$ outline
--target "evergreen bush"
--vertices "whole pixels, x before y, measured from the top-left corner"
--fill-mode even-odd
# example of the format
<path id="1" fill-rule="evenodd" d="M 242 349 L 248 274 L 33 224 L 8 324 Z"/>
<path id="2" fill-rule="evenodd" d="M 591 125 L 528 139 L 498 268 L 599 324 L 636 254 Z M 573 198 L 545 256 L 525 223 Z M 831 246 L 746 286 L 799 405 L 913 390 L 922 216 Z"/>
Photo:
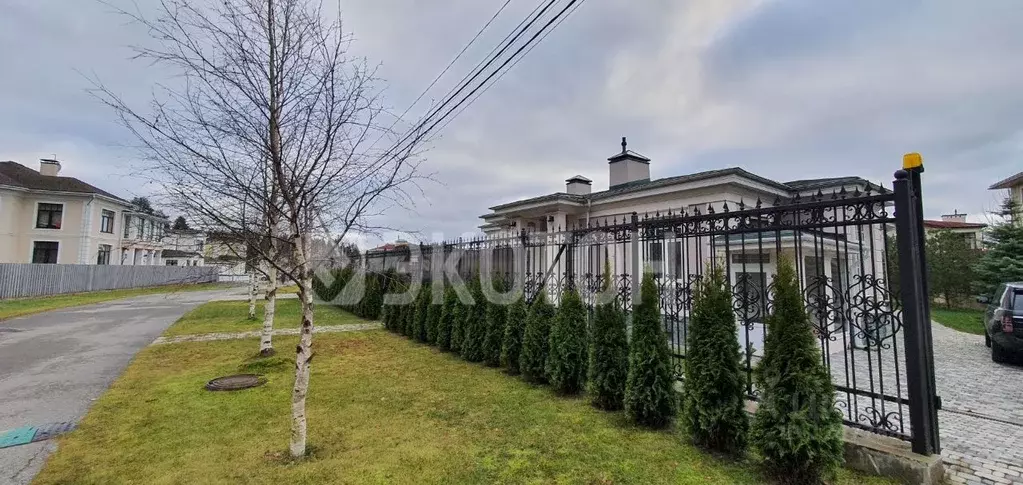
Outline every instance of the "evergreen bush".
<path id="1" fill-rule="evenodd" d="M 589 352 L 589 365 L 588 386 L 593 405 L 598 408 L 611 411 L 622 409 L 628 370 L 628 356 L 629 348 L 625 313 L 613 298 L 596 306 L 594 313 Z M 604 292 L 610 289 L 610 274 L 605 264 L 605 274 L 603 286 Z"/>
<path id="2" fill-rule="evenodd" d="M 502 342 L 504 337 L 507 312 L 507 306 L 501 303 L 493 302 L 487 302 L 486 315 L 486 324 L 485 335 L 483 345 L 483 355 L 485 364 L 492 367 L 498 367 L 501 363 L 501 356 Z M 504 291 L 505 287 L 502 281 L 495 278 L 493 285 L 493 290 L 499 293 Z"/>
<path id="3" fill-rule="evenodd" d="M 569 395 L 579 393 L 584 389 L 587 370 L 587 330 L 586 309 L 574 285 L 568 284 L 562 293 L 559 306 L 550 331 L 548 356 L 545 367 L 547 378 L 556 392 Z"/>
<path id="4" fill-rule="evenodd" d="M 432 290 L 427 312 L 426 327 L 426 341 L 431 345 L 437 345 L 437 339 L 439 322 L 441 317 L 441 313 L 443 308 L 443 302 L 435 304 L 433 301 Z"/>
<path id="5" fill-rule="evenodd" d="M 453 325 L 457 310 L 457 294 L 454 289 L 453 285 L 448 285 L 445 290 L 444 300 L 438 321 L 436 343 L 439 349 L 443 351 L 448 351 L 452 349 L 452 335 Z"/>
<path id="6" fill-rule="evenodd" d="M 750 438 L 753 445 L 763 459 L 764 466 L 769 475 L 785 483 L 809 484 L 832 478 L 843 457 L 842 416 L 834 407 L 834 391 L 830 376 L 821 361 L 820 351 L 816 345 L 812 324 L 804 307 L 796 273 L 791 261 L 782 258 L 779 262 L 773 290 L 773 313 L 767 318 L 764 356 L 756 369 L 755 376 L 760 395 L 759 407 L 754 417 Z"/>
<path id="7" fill-rule="evenodd" d="M 658 305 L 659 296 L 652 271 L 647 270 L 642 280 L 640 301 L 634 305 L 633 314 L 632 339 L 630 343 L 629 364 L 624 402 L 626 415 L 637 424 L 657 428 L 667 426 L 676 413 L 677 398 L 675 394 L 668 342 L 662 328 Z"/>
<path id="8" fill-rule="evenodd" d="M 703 279 L 697 290 L 688 327 L 682 412 L 683 423 L 696 444 L 718 451 L 737 453 L 745 449 L 749 422 L 745 409 L 745 381 L 730 288 L 721 268 L 716 268 Z"/>
<path id="9" fill-rule="evenodd" d="M 555 314 L 555 309 L 547 300 L 545 293 L 541 291 L 530 306 L 527 316 L 523 336 L 523 340 L 519 363 L 521 373 L 524 379 L 529 382 L 540 383 L 546 383 L 546 361 L 548 356 L 550 327 Z"/>
<path id="10" fill-rule="evenodd" d="M 450 315 L 451 335 L 450 346 L 450 350 L 457 354 L 461 354 L 462 343 L 464 339 L 464 328 L 465 314 L 467 310 L 467 306 L 460 301 L 456 296 L 456 300 L 452 308 Z"/>
<path id="11" fill-rule="evenodd" d="M 413 337 L 420 342 L 427 342 L 427 320 L 430 303 L 431 286 L 428 282 L 424 282 L 421 286 L 415 302 L 413 326 Z"/>
<path id="12" fill-rule="evenodd" d="M 486 314 L 487 304 L 481 288 L 478 274 L 473 277 L 470 287 L 474 303 L 465 307 L 462 329 L 461 354 L 465 360 L 472 362 L 481 362 L 484 358 L 484 342 L 486 334 Z"/>
<path id="13" fill-rule="evenodd" d="M 520 373 L 519 364 L 519 359 L 522 347 L 523 336 L 526 320 L 527 310 L 524 297 L 520 296 L 507 310 L 505 326 L 505 332 L 502 344 L 501 361 L 501 365 L 514 375 Z"/>

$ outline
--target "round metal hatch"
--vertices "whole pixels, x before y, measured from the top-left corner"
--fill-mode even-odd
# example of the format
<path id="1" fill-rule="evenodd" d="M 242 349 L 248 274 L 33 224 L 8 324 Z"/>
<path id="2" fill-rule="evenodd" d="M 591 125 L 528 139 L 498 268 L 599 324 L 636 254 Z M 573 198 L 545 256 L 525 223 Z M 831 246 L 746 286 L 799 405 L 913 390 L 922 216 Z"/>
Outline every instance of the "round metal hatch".
<path id="1" fill-rule="evenodd" d="M 219 377 L 209 381 L 204 387 L 210 391 L 229 391 L 245 389 L 260 386 L 266 383 L 266 379 L 261 376 L 254 374 L 240 374 L 234 375 Z"/>

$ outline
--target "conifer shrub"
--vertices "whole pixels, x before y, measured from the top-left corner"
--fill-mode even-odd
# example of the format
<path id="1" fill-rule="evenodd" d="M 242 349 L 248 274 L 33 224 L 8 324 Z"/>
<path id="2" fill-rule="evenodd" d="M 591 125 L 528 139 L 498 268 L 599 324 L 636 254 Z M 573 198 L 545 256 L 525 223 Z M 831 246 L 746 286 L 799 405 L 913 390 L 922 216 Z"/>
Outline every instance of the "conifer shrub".
<path id="1" fill-rule="evenodd" d="M 431 286 L 428 282 L 424 282 L 421 287 L 416 299 L 413 320 L 413 338 L 420 342 L 427 342 L 427 320 L 430 303 Z"/>
<path id="2" fill-rule="evenodd" d="M 586 309 L 574 285 L 568 284 L 562 293 L 559 305 L 550 331 L 548 356 L 545 367 L 547 379 L 557 393 L 569 395 L 576 394 L 584 390 L 587 370 L 587 330 Z"/>
<path id="3" fill-rule="evenodd" d="M 802 484 L 820 483 L 833 477 L 843 458 L 842 416 L 834 407 L 834 391 L 830 376 L 821 361 L 820 352 L 816 345 L 812 324 L 804 307 L 796 273 L 792 261 L 781 259 L 774 281 L 772 314 L 768 316 L 763 358 L 755 369 L 755 381 L 760 392 L 759 406 L 753 420 L 750 441 L 763 460 L 763 466 L 769 475 L 783 483 Z"/>
<path id="4" fill-rule="evenodd" d="M 453 286 L 449 284 L 445 289 L 443 305 L 441 307 L 440 316 L 438 320 L 437 329 L 436 344 L 441 351 L 448 351 L 452 350 L 452 332 L 456 315 L 458 302 L 457 295 Z"/>
<path id="5" fill-rule="evenodd" d="M 484 360 L 484 344 L 486 333 L 486 314 L 487 304 L 480 285 L 479 275 L 477 274 L 473 278 L 470 284 L 470 288 L 473 300 L 473 304 L 465 306 L 462 328 L 461 354 L 466 361 L 473 362 L 480 362 Z"/>
<path id="6" fill-rule="evenodd" d="M 701 446 L 722 452 L 739 453 L 745 449 L 749 422 L 745 409 L 745 381 L 730 288 L 721 268 L 715 268 L 701 282 L 697 290 L 688 327 L 686 358 L 683 365 L 685 373 L 681 419 L 694 442 Z"/>
<path id="7" fill-rule="evenodd" d="M 519 359 L 522 347 L 523 335 L 526 321 L 527 311 L 524 296 L 520 296 L 508 309 L 506 317 L 505 328 L 505 332 L 502 344 L 501 359 L 501 365 L 514 375 L 519 374 Z"/>
<path id="8" fill-rule="evenodd" d="M 441 313 L 443 308 L 443 302 L 435 304 L 433 301 L 433 297 L 431 296 L 428 306 L 426 322 L 426 341 L 431 345 L 437 345 L 437 339 L 439 322 L 441 317 Z"/>
<path id="9" fill-rule="evenodd" d="M 588 388 L 592 403 L 596 408 L 613 411 L 622 409 L 628 372 L 628 355 L 629 349 L 626 317 L 617 300 L 611 298 L 595 306 L 589 351 Z M 609 270 L 605 264 L 603 291 L 609 291 L 610 286 Z"/>
<path id="10" fill-rule="evenodd" d="M 546 361 L 548 356 L 550 327 L 555 316 L 555 308 L 548 302 L 545 292 L 541 291 L 532 303 L 528 311 L 523 336 L 523 342 L 519 362 L 521 375 L 527 382 L 546 383 Z"/>
<path id="11" fill-rule="evenodd" d="M 492 367 L 498 367 L 501 363 L 501 351 L 505 330 L 507 311 L 507 306 L 502 303 L 494 302 L 486 302 L 486 321 L 485 335 L 483 345 L 483 355 L 485 364 Z M 502 280 L 496 279 L 493 282 L 493 290 L 500 293 L 506 290 Z"/>
<path id="12" fill-rule="evenodd" d="M 638 424 L 655 428 L 667 427 L 676 412 L 677 400 L 673 387 L 674 381 L 671 368 L 670 353 L 667 338 L 663 331 L 658 305 L 659 297 L 652 271 L 645 272 L 642 282 L 640 302 L 634 303 L 633 314 L 632 339 L 630 343 L 629 364 L 624 401 L 625 415 Z"/>

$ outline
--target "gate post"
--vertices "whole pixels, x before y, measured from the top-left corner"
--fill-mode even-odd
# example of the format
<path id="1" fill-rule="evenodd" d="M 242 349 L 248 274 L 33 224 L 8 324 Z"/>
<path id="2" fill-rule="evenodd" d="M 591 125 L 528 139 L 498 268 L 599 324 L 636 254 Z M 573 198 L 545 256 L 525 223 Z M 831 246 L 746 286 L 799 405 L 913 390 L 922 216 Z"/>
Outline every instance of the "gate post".
<path id="1" fill-rule="evenodd" d="M 923 455 L 931 455 L 940 451 L 938 435 L 937 402 L 934 384 L 933 360 L 928 357 L 931 352 L 930 323 L 927 317 L 929 310 L 928 297 L 925 290 L 922 242 L 922 214 L 917 211 L 917 193 L 907 170 L 900 170 L 895 173 L 895 210 L 897 243 L 899 260 L 900 286 L 902 297 L 902 322 L 904 331 L 906 366 L 913 452 Z"/>
<path id="2" fill-rule="evenodd" d="M 633 307 L 639 303 L 642 280 L 642 276 L 640 248 L 640 233 L 638 225 L 638 216 L 637 212 L 633 212 L 631 216 L 631 224 L 632 228 L 630 245 L 632 250 L 631 261 L 632 265 L 631 278 L 631 302 Z M 631 308 L 627 310 L 631 311 Z"/>

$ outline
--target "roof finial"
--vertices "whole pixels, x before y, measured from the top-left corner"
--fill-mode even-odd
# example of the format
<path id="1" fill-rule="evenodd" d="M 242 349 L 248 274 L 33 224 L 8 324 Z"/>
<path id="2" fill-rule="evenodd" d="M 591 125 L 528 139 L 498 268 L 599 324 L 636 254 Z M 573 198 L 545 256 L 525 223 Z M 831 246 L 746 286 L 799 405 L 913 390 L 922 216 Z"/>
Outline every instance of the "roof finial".
<path id="1" fill-rule="evenodd" d="M 621 143 L 622 149 L 622 153 L 626 153 L 627 151 L 627 141 L 625 136 L 623 136 L 622 139 Z"/>

